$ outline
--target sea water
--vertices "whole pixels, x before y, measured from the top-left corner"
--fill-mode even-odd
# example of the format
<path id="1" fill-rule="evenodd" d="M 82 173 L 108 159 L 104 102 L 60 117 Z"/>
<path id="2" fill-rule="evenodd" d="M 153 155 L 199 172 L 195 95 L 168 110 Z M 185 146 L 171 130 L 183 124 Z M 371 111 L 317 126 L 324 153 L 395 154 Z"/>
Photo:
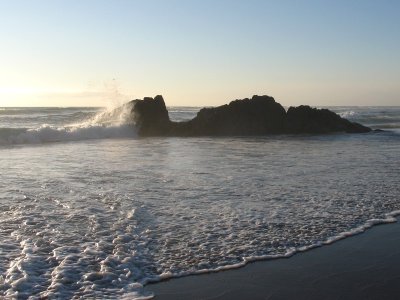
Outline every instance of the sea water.
<path id="1" fill-rule="evenodd" d="M 393 221 L 400 208 L 400 107 L 333 107 L 334 111 L 347 118 L 386 131 L 363 134 L 285 135 L 254 137 L 138 138 L 134 126 L 126 123 L 124 114 L 113 120 L 105 120 L 107 112 L 93 108 L 0 108 L 0 298 L 36 299 L 42 297 L 52 299 L 100 298 L 105 299 L 144 299 L 153 297 L 146 283 L 173 277 L 238 267 L 253 260 L 287 256 L 358 233 L 375 224 Z M 170 118 L 181 121 L 192 118 L 199 108 L 170 108 Z"/>

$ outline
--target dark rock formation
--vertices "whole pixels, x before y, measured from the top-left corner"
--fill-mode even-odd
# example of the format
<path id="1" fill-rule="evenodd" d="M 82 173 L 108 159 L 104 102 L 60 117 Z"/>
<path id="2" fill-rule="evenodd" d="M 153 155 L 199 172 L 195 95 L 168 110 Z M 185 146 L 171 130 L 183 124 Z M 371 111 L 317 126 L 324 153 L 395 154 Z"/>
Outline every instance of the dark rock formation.
<path id="1" fill-rule="evenodd" d="M 298 107 L 290 107 L 287 112 L 287 133 L 309 133 L 320 134 L 336 132 L 357 133 L 369 132 L 371 129 L 356 123 L 354 123 L 342 118 L 335 113 L 327 109 L 318 109 L 303 105 Z"/>
<path id="2" fill-rule="evenodd" d="M 214 108 L 205 108 L 201 109 L 195 118 L 189 122 L 192 123 L 192 133 L 195 135 L 223 135 L 227 136 L 234 135 L 257 135 L 281 133 L 284 126 L 286 113 L 284 108 L 271 97 L 267 96 L 254 96 L 250 99 L 236 100 L 226 105 Z"/>
<path id="3" fill-rule="evenodd" d="M 139 130 L 139 135 L 144 136 L 153 136 L 166 135 L 170 130 L 172 123 L 169 118 L 168 112 L 163 98 L 161 95 L 157 95 L 154 99 L 146 96 L 143 100 L 133 100 L 133 108 L 131 112 L 133 113 L 133 118 Z"/>
<path id="4" fill-rule="evenodd" d="M 134 100 L 126 104 L 131 110 L 132 119 L 138 128 L 140 136 L 237 136 L 279 134 L 317 134 L 338 132 L 357 133 L 369 132 L 371 129 L 360 124 L 351 122 L 326 109 L 316 109 L 308 106 L 290 107 L 287 111 L 270 96 L 254 96 L 250 99 L 236 100 L 226 105 L 213 108 L 202 108 L 194 119 L 184 122 L 174 122 L 170 121 L 164 100 L 162 96 L 156 96 L 154 99 L 147 97 L 142 100 Z"/>

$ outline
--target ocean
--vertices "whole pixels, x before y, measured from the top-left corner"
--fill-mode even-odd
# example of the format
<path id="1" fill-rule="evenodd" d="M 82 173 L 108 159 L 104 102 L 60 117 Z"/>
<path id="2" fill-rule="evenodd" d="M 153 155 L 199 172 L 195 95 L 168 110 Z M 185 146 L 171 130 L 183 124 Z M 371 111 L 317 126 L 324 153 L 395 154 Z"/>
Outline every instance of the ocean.
<path id="1" fill-rule="evenodd" d="M 13 299 L 69 299 L 88 298 L 111 299 L 149 299 L 154 296 L 148 283 L 174 277 L 240 267 L 251 261 L 288 256 L 359 233 L 376 224 L 393 222 L 400 209 L 400 107 L 329 107 L 345 118 L 386 131 L 361 134 L 298 135 L 282 135 L 255 137 L 138 138 L 134 125 L 127 124 L 125 112 L 113 119 L 101 108 L 68 108 L 0 108 L 0 298 Z M 186 107 L 170 107 L 170 118 L 178 121 L 193 118 L 200 108 Z"/>

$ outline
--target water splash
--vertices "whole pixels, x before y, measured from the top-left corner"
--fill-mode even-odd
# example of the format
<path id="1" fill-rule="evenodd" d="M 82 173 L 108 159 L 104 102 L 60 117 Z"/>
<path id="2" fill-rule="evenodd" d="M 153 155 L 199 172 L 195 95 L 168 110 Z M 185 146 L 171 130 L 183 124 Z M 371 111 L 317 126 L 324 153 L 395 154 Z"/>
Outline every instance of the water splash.
<path id="1" fill-rule="evenodd" d="M 8 128 L 0 129 L 0 145 L 21 144 L 36 144 L 53 142 L 72 141 L 76 141 L 94 139 L 125 138 L 135 138 L 137 134 L 134 120 L 131 115 L 132 104 L 128 103 L 118 108 L 108 108 L 80 122 L 58 126 L 43 124 L 36 128 L 27 129 L 15 128 Z"/>

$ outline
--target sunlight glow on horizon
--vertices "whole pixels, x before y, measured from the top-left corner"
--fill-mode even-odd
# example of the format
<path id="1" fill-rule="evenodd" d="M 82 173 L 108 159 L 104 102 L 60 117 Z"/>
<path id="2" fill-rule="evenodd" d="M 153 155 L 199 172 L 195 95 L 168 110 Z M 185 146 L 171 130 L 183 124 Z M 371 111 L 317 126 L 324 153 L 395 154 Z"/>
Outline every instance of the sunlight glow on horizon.
<path id="1" fill-rule="evenodd" d="M 102 106 L 162 94 L 168 106 L 218 106 L 234 100 L 259 95 L 269 95 L 285 106 L 305 104 L 316 106 L 349 105 L 369 106 L 400 105 L 400 20 L 396 14 L 400 9 L 400 2 L 390 0 L 353 2 L 341 0 L 330 3 L 308 0 L 299 3 L 283 0 L 278 2 L 257 0 L 241 1 L 162 1 L 158 0 L 142 1 L 71 0 L 67 2 L 45 0 L 33 3 L 21 0 L 0 2 L 0 33 L 3 39 L 0 54 L 0 106 Z"/>
<path id="2" fill-rule="evenodd" d="M 0 87 L 0 95 L 9 96 L 23 95 L 27 95 L 50 94 L 62 94 L 60 93 L 66 94 L 70 93 L 71 94 L 77 93 L 80 91 L 68 89 L 41 88 L 27 87 L 18 87 L 14 86 L 12 87 Z"/>

